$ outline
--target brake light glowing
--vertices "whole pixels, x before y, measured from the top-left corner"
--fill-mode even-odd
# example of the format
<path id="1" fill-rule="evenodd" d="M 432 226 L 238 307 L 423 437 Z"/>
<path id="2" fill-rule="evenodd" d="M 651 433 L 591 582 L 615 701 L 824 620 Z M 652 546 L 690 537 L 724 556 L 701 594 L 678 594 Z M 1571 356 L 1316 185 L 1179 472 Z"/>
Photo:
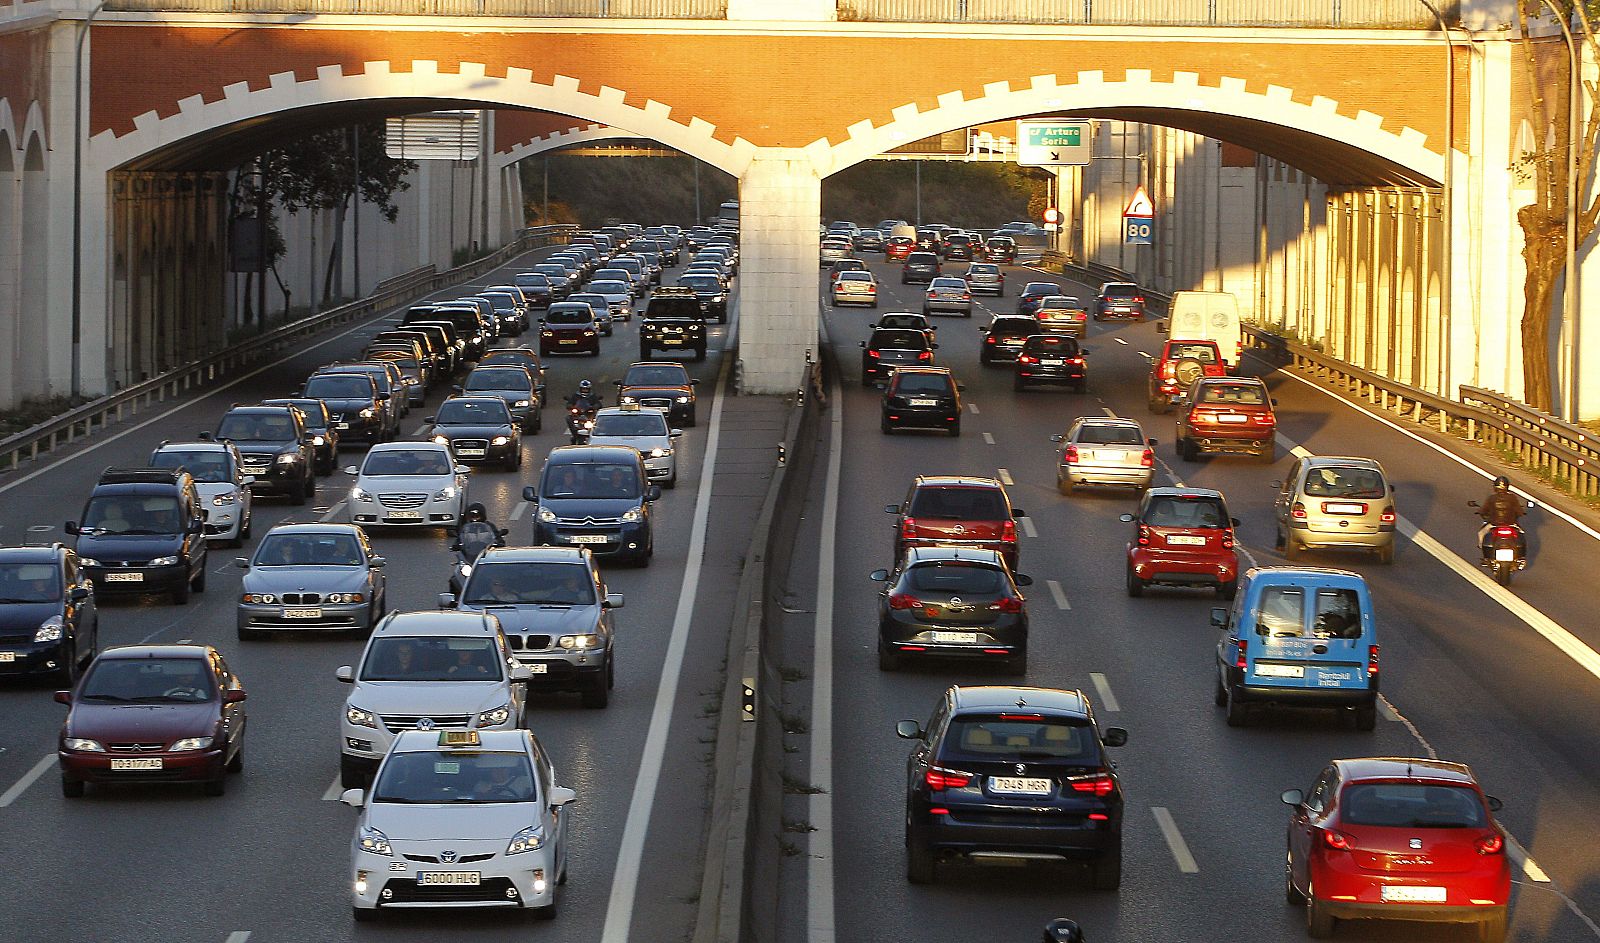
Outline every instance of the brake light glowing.
<path id="1" fill-rule="evenodd" d="M 1135 296 L 1130 299 L 1132 303 L 1139 304 L 1145 304 L 1145 300 L 1143 296 Z"/>
<path id="2" fill-rule="evenodd" d="M 931 360 L 931 351 L 923 351 L 918 353 L 918 360 Z"/>
<path id="3" fill-rule="evenodd" d="M 1375 644 L 1369 646 L 1368 652 L 1367 669 L 1368 676 L 1375 677 L 1379 674 L 1380 667 L 1379 666 L 1380 646 Z"/>
<path id="4" fill-rule="evenodd" d="M 876 359 L 881 357 L 880 351 L 874 350 L 868 350 L 867 352 L 869 357 Z"/>
<path id="5" fill-rule="evenodd" d="M 993 335 L 985 337 L 985 344 L 994 344 L 998 341 Z"/>
<path id="6" fill-rule="evenodd" d="M 1033 364 L 1038 362 L 1038 358 L 1027 354 L 1023 354 L 1018 357 L 1019 362 L 1027 364 Z"/>
<path id="7" fill-rule="evenodd" d="M 1085 361 L 1082 357 L 1071 357 L 1073 358 L 1068 358 L 1066 362 L 1073 365 L 1083 365 Z"/>
<path id="8" fill-rule="evenodd" d="M 1224 532 L 1221 538 L 1221 545 L 1223 549 L 1233 549 L 1234 545 L 1234 535 L 1231 529 Z"/>
<path id="9" fill-rule="evenodd" d="M 1090 821 L 1109 821 L 1109 816 L 1103 813 L 1091 813 L 1087 816 Z"/>
<path id="10" fill-rule="evenodd" d="M 1141 466 L 1148 468 L 1153 467 L 1154 461 L 1154 454 L 1152 449 L 1146 448 L 1141 456 Z"/>
<path id="11" fill-rule="evenodd" d="M 1515 527 L 1496 527 L 1494 530 L 1494 536 L 1499 537 L 1515 537 L 1517 532 Z"/>
<path id="12" fill-rule="evenodd" d="M 1022 601 L 1015 597 L 1003 597 L 990 608 L 1003 613 L 1013 614 L 1017 614 L 1023 611 Z"/>
<path id="13" fill-rule="evenodd" d="M 927 294 L 927 298 L 931 300 L 937 299 L 939 293 L 930 290 Z"/>
<path id="14" fill-rule="evenodd" d="M 1074 791 L 1092 793 L 1096 796 L 1107 796 L 1115 789 L 1115 782 L 1109 774 L 1101 773 L 1091 778 L 1070 780 Z"/>
<path id="15" fill-rule="evenodd" d="M 1397 516 L 1393 506 L 1385 508 L 1381 513 L 1380 518 L 1380 523 L 1391 524 L 1396 523 Z"/>
<path id="16" fill-rule="evenodd" d="M 1142 546 L 1148 546 L 1151 541 L 1151 532 L 1148 526 L 1141 523 L 1137 529 L 1136 542 Z"/>
<path id="17" fill-rule="evenodd" d="M 1502 854 L 1504 848 L 1504 840 L 1501 834 L 1497 832 L 1480 839 L 1476 845 L 1479 854 L 1486 855 Z"/>
<path id="18" fill-rule="evenodd" d="M 1003 523 L 1001 537 L 1002 541 L 1009 542 L 1015 542 L 1017 538 L 1016 523 L 1009 520 Z"/>
<path id="19" fill-rule="evenodd" d="M 1348 836 L 1335 830 L 1328 829 L 1323 831 L 1323 837 L 1325 845 L 1331 849 L 1343 851 L 1348 851 L 1351 847 Z"/>
<path id="20" fill-rule="evenodd" d="M 1043 721 L 1042 715 L 1034 714 L 1001 714 L 999 719 L 1003 721 Z"/>
<path id="21" fill-rule="evenodd" d="M 1307 515 L 1306 508 L 1302 502 L 1296 502 L 1292 505 L 1291 516 L 1296 520 L 1307 520 Z"/>
<path id="22" fill-rule="evenodd" d="M 908 594 L 900 593 L 895 593 L 890 596 L 888 601 L 891 609 L 898 610 L 904 610 L 920 608 L 923 605 L 921 601 L 915 597 Z"/>
<path id="23" fill-rule="evenodd" d="M 937 790 L 966 787 L 971 781 L 971 774 L 937 767 L 929 767 L 925 772 L 925 781 L 930 789 Z"/>
<path id="24" fill-rule="evenodd" d="M 916 529 L 917 525 L 915 519 L 911 517 L 906 517 L 901 521 L 900 530 L 900 536 L 904 539 L 910 539 L 916 537 Z"/>
<path id="25" fill-rule="evenodd" d="M 1070 464 L 1074 464 L 1079 462 L 1079 454 L 1075 445 L 1068 445 L 1064 451 L 1063 456 L 1063 462 Z"/>
<path id="26" fill-rule="evenodd" d="M 1237 646 L 1237 651 L 1235 667 L 1242 670 L 1247 667 L 1247 653 L 1248 643 L 1242 639 L 1233 640 Z"/>

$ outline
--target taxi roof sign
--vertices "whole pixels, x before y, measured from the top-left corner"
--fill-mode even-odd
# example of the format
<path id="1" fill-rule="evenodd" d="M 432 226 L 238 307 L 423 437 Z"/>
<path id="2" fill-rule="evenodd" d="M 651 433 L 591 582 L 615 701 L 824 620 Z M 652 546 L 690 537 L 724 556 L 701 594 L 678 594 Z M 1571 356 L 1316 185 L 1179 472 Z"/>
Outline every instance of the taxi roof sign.
<path id="1" fill-rule="evenodd" d="M 479 730 L 444 730 L 439 733 L 438 745 L 442 747 L 465 746 L 475 747 L 481 745 Z"/>
<path id="2" fill-rule="evenodd" d="M 630 402 L 621 404 L 619 408 L 623 411 L 634 412 L 640 411 L 641 405 L 637 402 Z"/>

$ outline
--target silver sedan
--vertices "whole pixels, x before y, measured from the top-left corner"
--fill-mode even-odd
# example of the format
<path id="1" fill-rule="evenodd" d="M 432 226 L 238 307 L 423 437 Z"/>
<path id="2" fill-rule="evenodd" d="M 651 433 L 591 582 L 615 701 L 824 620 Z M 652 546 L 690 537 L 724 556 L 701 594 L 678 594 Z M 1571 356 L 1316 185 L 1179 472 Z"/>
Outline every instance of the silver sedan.
<path id="1" fill-rule="evenodd" d="M 1051 436 L 1052 441 L 1062 444 L 1057 470 L 1058 491 L 1070 495 L 1078 485 L 1092 485 L 1130 487 L 1139 495 L 1152 484 L 1156 439 L 1145 437 L 1137 421 L 1117 418 L 1083 417 L 1074 421 L 1066 434 Z"/>
<path id="2" fill-rule="evenodd" d="M 386 609 L 385 558 L 375 555 L 364 531 L 353 524 L 282 524 L 265 535 L 252 559 L 239 558 L 235 563 L 246 571 L 237 612 L 237 633 L 239 640 L 250 640 L 277 631 L 340 631 L 367 634 Z"/>
<path id="3" fill-rule="evenodd" d="M 964 280 L 957 277 L 942 276 L 932 279 L 925 294 L 922 313 L 927 316 L 936 313 L 953 313 L 971 318 L 973 308 L 971 291 Z"/>

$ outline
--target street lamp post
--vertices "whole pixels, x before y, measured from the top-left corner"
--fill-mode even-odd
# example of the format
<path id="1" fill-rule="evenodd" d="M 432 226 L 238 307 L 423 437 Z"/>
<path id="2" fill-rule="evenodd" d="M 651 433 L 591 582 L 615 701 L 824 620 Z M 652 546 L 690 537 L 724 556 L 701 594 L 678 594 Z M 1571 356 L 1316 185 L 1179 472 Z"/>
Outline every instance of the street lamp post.
<path id="1" fill-rule="evenodd" d="M 71 269 L 71 396 L 75 398 L 81 394 L 81 333 L 82 321 L 81 298 L 82 253 L 82 210 L 81 206 L 82 152 L 85 143 L 82 125 L 83 96 L 82 67 L 83 47 L 90 25 L 106 4 L 106 0 L 99 0 L 84 20 L 76 36 L 73 141 L 72 236 Z"/>

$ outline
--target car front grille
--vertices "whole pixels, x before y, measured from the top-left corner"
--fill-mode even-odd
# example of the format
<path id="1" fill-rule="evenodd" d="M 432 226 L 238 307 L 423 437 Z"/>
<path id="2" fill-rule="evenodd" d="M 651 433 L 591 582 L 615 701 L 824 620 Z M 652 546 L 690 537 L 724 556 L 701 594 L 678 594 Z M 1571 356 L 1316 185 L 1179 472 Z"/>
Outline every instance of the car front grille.
<path id="1" fill-rule="evenodd" d="M 418 885 L 414 879 L 391 879 L 385 886 L 385 892 L 392 892 L 391 896 L 384 899 L 384 903 L 454 903 L 497 902 L 515 905 L 519 899 L 507 894 L 514 889 L 509 877 L 484 878 L 481 884 L 476 886 L 456 885 Z"/>
<path id="2" fill-rule="evenodd" d="M 541 651 L 551 648 L 552 635 L 507 635 L 509 646 L 513 651 Z"/>
<path id="3" fill-rule="evenodd" d="M 622 523 L 620 518 L 604 518 L 584 517 L 582 518 L 558 518 L 558 523 L 562 525 L 571 526 L 614 525 Z"/>
<path id="4" fill-rule="evenodd" d="M 495 858 L 494 853 L 460 855 L 452 864 L 463 864 Z M 437 864 L 441 861 L 438 856 L 430 855 L 421 855 L 403 854 L 404 859 L 416 862 Z"/>
<path id="5" fill-rule="evenodd" d="M 284 593 L 281 597 L 282 603 L 286 605 L 315 605 L 322 603 L 322 594 L 318 593 Z"/>
<path id="6" fill-rule="evenodd" d="M 647 408 L 666 409 L 670 408 L 673 404 L 671 398 L 645 398 L 638 401 L 640 405 Z"/>
<path id="7" fill-rule="evenodd" d="M 166 744 L 160 742 L 154 743 L 142 742 L 126 742 L 118 743 L 107 743 L 108 751 L 115 753 L 154 753 L 164 751 Z"/>
<path id="8" fill-rule="evenodd" d="M 488 446 L 488 441 L 484 439 L 469 439 L 464 438 L 452 440 L 452 447 L 457 450 L 487 450 Z"/>
<path id="9" fill-rule="evenodd" d="M 388 730 L 395 732 L 417 729 L 417 723 L 426 717 L 431 720 L 434 728 L 462 729 L 468 726 L 471 715 L 382 715 L 380 719 Z"/>
<path id="10" fill-rule="evenodd" d="M 427 500 L 427 494 L 405 493 L 398 493 L 394 494 L 382 494 L 377 497 L 384 507 L 391 509 L 414 509 L 422 506 Z"/>

